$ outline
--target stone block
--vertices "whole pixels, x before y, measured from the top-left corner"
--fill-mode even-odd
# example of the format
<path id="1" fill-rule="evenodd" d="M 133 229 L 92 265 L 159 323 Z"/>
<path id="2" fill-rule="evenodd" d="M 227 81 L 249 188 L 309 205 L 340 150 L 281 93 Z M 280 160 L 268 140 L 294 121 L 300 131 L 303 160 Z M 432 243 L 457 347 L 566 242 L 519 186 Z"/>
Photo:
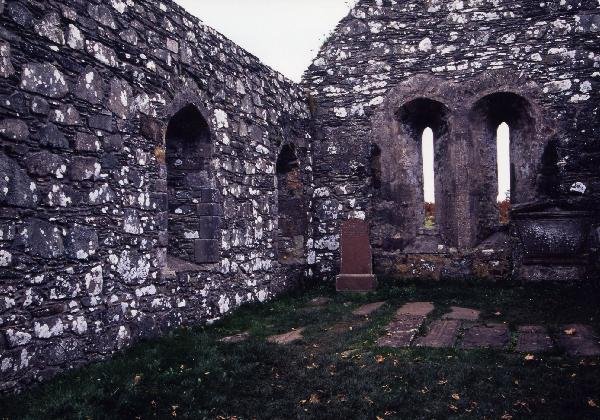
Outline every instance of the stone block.
<path id="1" fill-rule="evenodd" d="M 6 78 L 9 77 L 15 73 L 15 70 L 12 64 L 11 59 L 11 54 L 10 45 L 5 42 L 0 42 L 0 77 Z"/>
<path id="2" fill-rule="evenodd" d="M 58 178 L 63 178 L 66 170 L 65 160 L 59 156 L 46 151 L 41 151 L 30 155 L 26 158 L 25 163 L 29 174 L 35 176 L 44 177 L 51 174 Z"/>
<path id="3" fill-rule="evenodd" d="M 111 115 L 99 114 L 90 114 L 88 117 L 88 126 L 92 129 L 96 129 L 108 132 L 113 132 L 114 129 L 113 118 Z"/>
<path id="4" fill-rule="evenodd" d="M 98 237 L 97 233 L 94 229 L 82 226 L 74 225 L 69 231 L 66 237 L 65 243 L 67 255 L 71 258 L 80 260 L 84 260 L 95 254 L 98 248 Z"/>
<path id="5" fill-rule="evenodd" d="M 219 262 L 219 241 L 210 239 L 198 239 L 194 241 L 194 261 L 199 264 L 214 263 Z"/>
<path id="6" fill-rule="evenodd" d="M 221 219 L 218 217 L 200 217 L 198 221 L 198 230 L 200 239 L 216 239 L 218 231 L 221 225 Z"/>
<path id="7" fill-rule="evenodd" d="M 90 152 L 94 152 L 98 151 L 100 147 L 98 137 L 92 134 L 79 132 L 76 135 L 75 140 L 74 147 L 76 151 Z"/>
<path id="8" fill-rule="evenodd" d="M 32 208 L 36 206 L 38 202 L 37 187 L 30 177 L 25 172 L 15 161 L 0 153 L 0 203 L 5 204 L 10 206 Z"/>
<path id="9" fill-rule="evenodd" d="M 86 70 L 79 78 L 74 90 L 77 97 L 92 104 L 99 104 L 103 102 L 104 98 L 104 82 L 101 75 L 92 68 L 86 68 Z"/>
<path id="10" fill-rule="evenodd" d="M 62 132 L 55 124 L 49 123 L 40 130 L 36 135 L 36 137 L 40 145 L 56 149 L 69 149 L 69 143 L 65 136 Z"/>
<path id="11" fill-rule="evenodd" d="M 64 245 L 61 230 L 55 225 L 46 221 L 38 219 L 30 219 L 20 228 L 17 240 L 18 245 L 23 248 L 28 254 L 48 259 L 60 257 L 64 252 Z"/>
<path id="12" fill-rule="evenodd" d="M 81 181 L 94 179 L 98 179 L 100 173 L 101 167 L 96 158 L 76 156 L 72 160 L 69 169 L 69 174 L 70 178 L 74 181 Z"/>
<path id="13" fill-rule="evenodd" d="M 27 125 L 24 121 L 16 119 L 5 119 L 0 122 L 0 136 L 4 137 L 10 140 L 17 141 L 23 141 L 29 138 L 29 129 Z"/>
<path id="14" fill-rule="evenodd" d="M 61 105 L 59 109 L 52 110 L 50 113 L 50 120 L 55 123 L 67 126 L 75 126 L 81 124 L 81 117 L 79 113 L 76 108 L 71 105 L 67 104 L 65 105 Z"/>
<path id="15" fill-rule="evenodd" d="M 425 336 L 419 338 L 415 341 L 415 345 L 420 347 L 449 348 L 454 346 L 456 342 L 461 324 L 461 322 L 456 320 L 439 320 L 434 322 L 430 325 L 429 330 Z"/>
<path id="16" fill-rule="evenodd" d="M 487 325 L 476 325 L 466 330 L 463 340 L 460 347 L 464 349 L 485 348 L 505 348 L 509 341 L 510 335 L 508 327 L 506 324 L 489 324 Z"/>
<path id="17" fill-rule="evenodd" d="M 27 91 L 53 98 L 62 98 L 70 91 L 66 80 L 63 74 L 52 64 L 44 64 L 30 63 L 23 66 L 22 77 L 20 87 Z"/>
<path id="18" fill-rule="evenodd" d="M 553 348 L 553 343 L 545 327 L 539 326 L 522 326 L 517 329 L 519 334 L 517 340 L 516 351 L 524 353 L 537 353 L 551 351 Z"/>
<path id="19" fill-rule="evenodd" d="M 133 93 L 129 84 L 123 80 L 117 79 L 112 79 L 110 83 L 110 92 L 108 104 L 108 108 L 120 118 L 125 119 L 129 114 L 130 107 L 132 100 Z"/>

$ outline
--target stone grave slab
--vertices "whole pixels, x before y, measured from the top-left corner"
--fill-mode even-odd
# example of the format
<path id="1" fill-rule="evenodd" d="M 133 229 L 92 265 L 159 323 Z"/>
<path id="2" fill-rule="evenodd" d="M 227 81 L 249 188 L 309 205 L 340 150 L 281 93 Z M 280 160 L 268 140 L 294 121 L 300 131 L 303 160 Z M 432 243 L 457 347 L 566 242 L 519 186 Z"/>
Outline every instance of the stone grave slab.
<path id="1" fill-rule="evenodd" d="M 303 335 L 302 334 L 305 328 L 299 328 L 283 334 L 275 335 L 268 337 L 267 341 L 271 343 L 283 345 L 290 344 L 296 341 L 303 339 Z"/>
<path id="2" fill-rule="evenodd" d="M 557 344 L 565 351 L 567 355 L 574 357 L 583 357 L 600 355 L 600 341 L 591 326 L 579 324 L 569 324 L 562 327 L 557 339 Z"/>
<path id="3" fill-rule="evenodd" d="M 386 335 L 377 340 L 377 345 L 384 347 L 409 347 L 425 320 L 425 316 L 415 315 L 402 315 L 397 317 L 385 327 L 387 331 Z"/>
<path id="4" fill-rule="evenodd" d="M 245 341 L 250 337 L 250 333 L 246 332 L 245 332 L 237 334 L 221 338 L 219 342 L 232 344 L 233 343 L 239 343 Z"/>
<path id="5" fill-rule="evenodd" d="M 551 351 L 553 348 L 553 343 L 551 338 L 548 333 L 546 328 L 542 326 L 522 326 L 518 328 L 518 334 L 516 350 L 517 352 L 528 353 L 539 353 Z"/>
<path id="6" fill-rule="evenodd" d="M 443 315 L 442 319 L 456 320 L 473 321 L 477 321 L 480 315 L 480 311 L 474 309 L 468 308 L 459 307 L 451 306 L 451 312 Z"/>
<path id="7" fill-rule="evenodd" d="M 457 340 L 461 323 L 459 320 L 452 320 L 444 319 L 433 322 L 430 327 L 428 333 L 424 336 L 419 338 L 415 341 L 415 345 L 421 347 L 446 348 L 454 346 Z"/>
<path id="8" fill-rule="evenodd" d="M 429 302 L 408 302 L 396 311 L 396 316 L 409 315 L 420 316 L 425 317 L 431 313 L 434 309 L 433 303 Z"/>
<path id="9" fill-rule="evenodd" d="M 508 344 L 510 336 L 508 325 L 493 323 L 495 324 L 479 325 L 473 326 L 467 329 L 464 336 L 460 347 L 464 349 L 485 348 L 504 348 Z"/>
<path id="10" fill-rule="evenodd" d="M 370 244 L 368 223 L 360 219 L 350 219 L 343 222 L 341 228 L 341 272 L 336 279 L 336 289 L 340 291 L 363 292 L 375 290 L 377 284 L 376 276 L 372 273 L 372 253 Z"/>
<path id="11" fill-rule="evenodd" d="M 366 316 L 370 315 L 382 307 L 385 303 L 386 302 L 373 302 L 375 303 L 370 303 L 362 306 L 356 309 L 352 312 L 354 315 L 361 316 Z"/>
<path id="12" fill-rule="evenodd" d="M 318 307 L 325 306 L 331 301 L 331 299 L 326 297 L 320 296 L 319 296 L 312 299 L 308 302 L 308 306 L 314 307 Z"/>

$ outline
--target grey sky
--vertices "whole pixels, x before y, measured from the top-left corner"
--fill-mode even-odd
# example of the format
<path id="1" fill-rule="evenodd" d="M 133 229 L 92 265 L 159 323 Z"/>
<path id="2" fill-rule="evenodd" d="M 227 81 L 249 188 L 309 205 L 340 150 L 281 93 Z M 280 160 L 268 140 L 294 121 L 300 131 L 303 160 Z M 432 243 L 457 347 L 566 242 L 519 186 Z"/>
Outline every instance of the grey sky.
<path id="1" fill-rule="evenodd" d="M 300 81 L 302 74 L 315 57 L 326 36 L 332 31 L 340 20 L 347 15 L 355 0 L 174 0 L 192 14 L 196 16 L 251 53 L 257 56 L 261 61 L 295 81 Z"/>

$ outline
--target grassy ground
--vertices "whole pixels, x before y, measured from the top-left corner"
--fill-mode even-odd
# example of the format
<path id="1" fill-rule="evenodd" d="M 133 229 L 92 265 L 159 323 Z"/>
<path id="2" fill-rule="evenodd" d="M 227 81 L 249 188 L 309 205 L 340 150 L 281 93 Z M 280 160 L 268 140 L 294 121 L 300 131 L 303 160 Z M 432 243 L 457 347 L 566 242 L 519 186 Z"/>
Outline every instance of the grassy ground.
<path id="1" fill-rule="evenodd" d="M 585 287 L 500 287 L 465 284 L 421 284 L 383 284 L 378 293 L 355 296 L 338 295 L 328 288 L 315 289 L 301 295 L 285 297 L 266 305 L 246 307 L 216 325 L 176 331 L 163 339 L 142 343 L 108 361 L 66 374 L 23 395 L 0 399 L 0 418 L 89 418 L 93 419 L 138 418 L 330 418 L 339 419 L 362 418 L 544 418 L 600 418 L 600 360 L 596 358 L 582 360 L 565 357 L 558 352 L 528 361 L 517 353 L 486 350 L 379 349 L 373 345 L 397 307 L 408 301 L 422 300 L 436 302 L 438 315 L 453 304 L 483 309 L 483 319 L 508 322 L 511 326 L 535 323 L 557 328 L 564 323 L 578 322 L 590 324 L 600 331 L 599 292 Z M 267 344 L 264 337 L 306 325 L 305 340 L 286 346 Z M 385 299 L 389 303 L 365 323 L 351 315 L 351 310 L 361 304 Z M 252 338 L 241 344 L 222 344 L 218 338 L 248 330 Z M 307 301 L 318 295 L 329 296 L 334 300 L 324 308 L 307 308 Z"/>

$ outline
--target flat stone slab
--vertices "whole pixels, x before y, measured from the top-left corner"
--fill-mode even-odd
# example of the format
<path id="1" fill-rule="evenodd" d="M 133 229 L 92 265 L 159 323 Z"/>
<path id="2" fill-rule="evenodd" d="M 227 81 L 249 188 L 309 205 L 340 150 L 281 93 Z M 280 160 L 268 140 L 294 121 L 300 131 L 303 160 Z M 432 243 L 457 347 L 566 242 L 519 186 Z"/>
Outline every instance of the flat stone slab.
<path id="1" fill-rule="evenodd" d="M 409 302 L 404 305 L 396 312 L 396 316 L 409 315 L 425 317 L 431 313 L 434 309 L 433 303 L 429 302 Z"/>
<path id="2" fill-rule="evenodd" d="M 457 320 L 471 321 L 475 321 L 479 319 L 481 312 L 477 310 L 469 308 L 458 307 L 452 306 L 451 308 L 451 312 L 446 314 L 442 316 L 442 319 Z"/>
<path id="3" fill-rule="evenodd" d="M 225 337 L 220 339 L 219 342 L 226 343 L 237 343 L 245 341 L 250 337 L 250 333 L 246 332 L 241 333 Z"/>
<path id="4" fill-rule="evenodd" d="M 354 315 L 361 316 L 366 316 L 370 315 L 382 307 L 385 303 L 386 302 L 376 302 L 368 304 L 362 306 L 358 308 L 352 312 Z"/>
<path id="5" fill-rule="evenodd" d="M 307 305 L 313 307 L 318 307 L 327 305 L 332 300 L 329 298 L 320 296 L 310 300 Z"/>
<path id="6" fill-rule="evenodd" d="M 397 348 L 402 347 L 409 347 L 422 324 L 425 320 L 426 316 L 412 315 L 401 315 L 403 316 L 398 316 L 386 327 L 387 333 L 385 336 L 377 340 L 377 346 L 393 347 Z"/>
<path id="7" fill-rule="evenodd" d="M 476 325 L 467 329 L 464 336 L 460 347 L 464 349 L 485 348 L 503 348 L 508 344 L 510 336 L 508 326 L 505 324 L 490 324 L 486 325 Z"/>
<path id="8" fill-rule="evenodd" d="M 439 320 L 433 322 L 430 327 L 427 335 L 418 338 L 415 342 L 415 346 L 422 347 L 444 348 L 453 347 L 457 340 L 460 328 L 462 323 L 458 320 Z"/>
<path id="9" fill-rule="evenodd" d="M 282 334 L 278 335 L 274 335 L 267 338 L 267 341 L 271 343 L 283 345 L 289 344 L 299 340 L 304 339 L 302 334 L 305 328 L 301 328 Z"/>
<path id="10" fill-rule="evenodd" d="M 517 340 L 516 351 L 524 353 L 539 353 L 551 351 L 554 348 L 552 340 L 544 326 L 522 326 L 517 329 L 519 334 Z"/>
<path id="11" fill-rule="evenodd" d="M 579 324 L 570 324 L 563 326 L 557 338 L 557 344 L 565 351 L 567 355 L 574 357 L 587 356 L 595 356 L 600 355 L 600 345 L 599 340 L 591 326 Z"/>

